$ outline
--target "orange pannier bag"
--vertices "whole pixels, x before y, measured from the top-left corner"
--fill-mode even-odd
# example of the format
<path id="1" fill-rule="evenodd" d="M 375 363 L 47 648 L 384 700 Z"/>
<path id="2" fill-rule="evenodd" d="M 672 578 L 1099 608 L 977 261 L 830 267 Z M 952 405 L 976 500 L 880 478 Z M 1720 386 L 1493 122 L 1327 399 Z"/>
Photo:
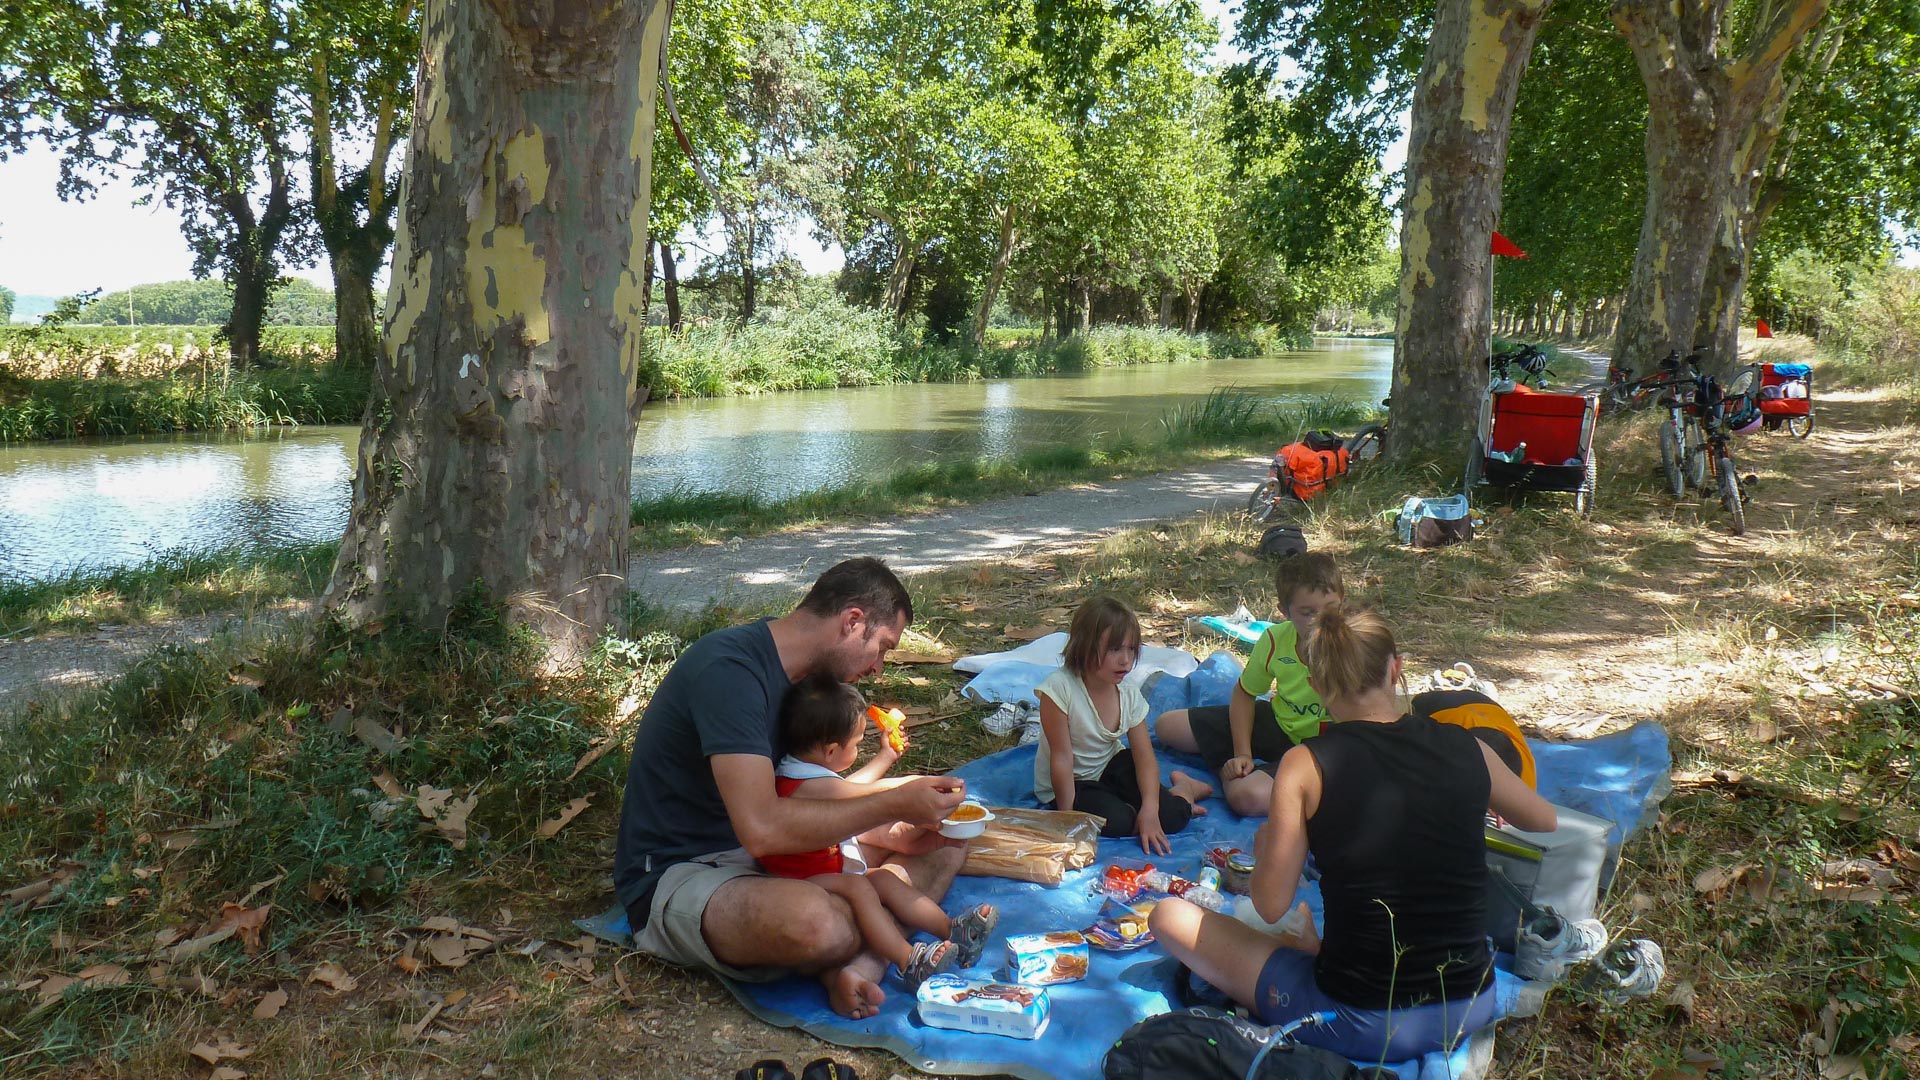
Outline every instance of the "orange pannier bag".
<path id="1" fill-rule="evenodd" d="M 1306 501 L 1323 493 L 1347 472 L 1349 464 L 1349 453 L 1342 444 L 1329 449 L 1314 449 L 1305 441 L 1298 441 L 1281 447 L 1278 453 L 1286 461 L 1291 492 L 1296 499 Z"/>

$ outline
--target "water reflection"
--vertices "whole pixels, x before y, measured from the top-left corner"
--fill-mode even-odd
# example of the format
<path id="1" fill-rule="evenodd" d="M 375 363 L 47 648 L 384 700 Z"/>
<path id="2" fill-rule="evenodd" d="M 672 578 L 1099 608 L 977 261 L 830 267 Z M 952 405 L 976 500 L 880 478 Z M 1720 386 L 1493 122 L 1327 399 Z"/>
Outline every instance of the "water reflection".
<path id="1" fill-rule="evenodd" d="M 915 384 L 662 404 L 646 409 L 636 438 L 632 487 L 642 497 L 676 490 L 751 492 L 774 498 L 951 458 L 1005 458 L 1033 448 L 1094 439 L 1106 434 L 1149 433 L 1167 411 L 1228 385 L 1271 397 L 1335 396 L 1376 400 L 1387 391 L 1391 347 L 1383 343 L 1337 342 L 1327 347 L 1281 357 L 1116 369 L 1069 376 L 951 384 Z M 300 429 L 254 438 L 174 437 L 0 447 L 0 577 L 41 577 L 79 566 L 126 565 L 170 549 L 281 545 L 336 538 L 345 524 L 358 427 Z"/>

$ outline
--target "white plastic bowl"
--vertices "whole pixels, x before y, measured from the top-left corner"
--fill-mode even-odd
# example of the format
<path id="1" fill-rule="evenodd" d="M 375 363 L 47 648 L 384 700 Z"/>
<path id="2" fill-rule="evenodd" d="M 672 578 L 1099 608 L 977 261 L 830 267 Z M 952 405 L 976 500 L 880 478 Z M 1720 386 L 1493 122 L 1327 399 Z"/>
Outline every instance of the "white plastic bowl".
<path id="1" fill-rule="evenodd" d="M 958 840 L 974 838 L 984 832 L 988 823 L 994 820 L 994 814 L 983 805 L 969 802 L 961 805 L 970 805 L 979 807 L 983 813 L 981 817 L 968 821 L 954 821 L 950 819 L 943 822 L 939 832 L 945 837 Z"/>

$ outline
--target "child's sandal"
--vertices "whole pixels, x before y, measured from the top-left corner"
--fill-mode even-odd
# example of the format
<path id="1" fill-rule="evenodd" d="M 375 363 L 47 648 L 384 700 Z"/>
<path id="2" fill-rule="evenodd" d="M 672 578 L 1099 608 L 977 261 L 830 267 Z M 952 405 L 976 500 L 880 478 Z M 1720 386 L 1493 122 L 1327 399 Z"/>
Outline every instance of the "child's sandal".
<path id="1" fill-rule="evenodd" d="M 952 962 L 955 949 L 951 942 L 917 942 L 912 944 L 909 964 L 900 970 L 903 981 L 911 988 L 916 988 L 929 977 L 946 969 Z"/>
<path id="2" fill-rule="evenodd" d="M 998 922 L 998 911 L 994 905 L 982 903 L 951 922 L 949 939 L 958 951 L 954 965 L 958 968 L 970 968 L 979 962 Z"/>

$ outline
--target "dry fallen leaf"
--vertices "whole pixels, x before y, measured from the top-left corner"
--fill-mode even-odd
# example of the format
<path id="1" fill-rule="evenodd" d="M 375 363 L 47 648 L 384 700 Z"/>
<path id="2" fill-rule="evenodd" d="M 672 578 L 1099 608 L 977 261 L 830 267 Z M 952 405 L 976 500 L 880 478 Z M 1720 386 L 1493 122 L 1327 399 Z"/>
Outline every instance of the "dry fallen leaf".
<path id="1" fill-rule="evenodd" d="M 374 775 L 373 782 L 380 791 L 390 799 L 403 800 L 409 797 L 406 792 L 390 772 L 384 770 Z"/>
<path id="2" fill-rule="evenodd" d="M 102 963 L 89 966 L 78 973 L 77 978 L 91 987 L 106 987 L 127 985 L 132 979 L 131 973 L 125 968 L 116 964 Z"/>
<path id="3" fill-rule="evenodd" d="M 358 988 L 358 981 L 344 970 L 339 964 L 330 961 L 319 964 L 308 975 L 305 981 L 309 983 L 319 982 L 340 993 L 350 992 Z"/>
<path id="4" fill-rule="evenodd" d="M 248 1058 L 253 1052 L 252 1048 L 239 1044 L 229 1036 L 218 1033 L 212 1040 L 199 1042 L 191 1048 L 189 1053 L 209 1065 L 219 1065 L 222 1060 L 238 1060 Z"/>
<path id="5" fill-rule="evenodd" d="M 223 904 L 219 915 L 204 926 L 196 937 L 202 939 L 208 938 L 227 930 L 231 936 L 238 937 L 247 955 L 256 955 L 262 947 L 261 933 L 274 905 L 269 904 L 254 908 L 248 908 L 241 904 L 228 902 Z"/>
<path id="6" fill-rule="evenodd" d="M 1819 1076 L 1823 1080 L 1872 1080 L 1861 1058 L 1855 1055 L 1841 1055 L 1835 1054 L 1821 1060 Z"/>
<path id="7" fill-rule="evenodd" d="M 253 1016 L 257 1019 L 273 1019 L 287 1003 L 289 996 L 286 991 L 277 988 L 263 995 L 253 1011 Z"/>
<path id="8" fill-rule="evenodd" d="M 1665 997 L 1665 1004 L 1681 1014 L 1686 1022 L 1692 1023 L 1695 1018 L 1697 993 L 1692 981 L 1680 981 L 1674 985 Z"/>
<path id="9" fill-rule="evenodd" d="M 571 781 L 620 743 L 620 739 L 612 734 L 601 738 L 580 758 L 566 780 Z M 625 705 L 625 698 L 621 704 Z"/>
<path id="10" fill-rule="evenodd" d="M 1007 638 L 1020 641 L 1030 642 L 1057 632 L 1055 627 L 1043 624 L 1024 628 L 1019 628 L 1009 625 L 1003 628 L 1002 635 Z"/>
<path id="11" fill-rule="evenodd" d="M 400 955 L 395 958 L 395 965 L 408 975 L 417 975 L 427 967 L 415 954 L 415 943 L 410 940 L 405 947 Z"/>
<path id="12" fill-rule="evenodd" d="M 209 1075 L 209 1080 L 247 1080 L 249 1074 L 241 1069 L 225 1065 L 214 1068 Z"/>
<path id="13" fill-rule="evenodd" d="M 590 805 L 590 797 L 580 797 L 573 800 L 552 819 L 544 822 L 537 828 L 537 835 L 543 839 L 550 839 Z"/>
<path id="14" fill-rule="evenodd" d="M 1237 550 L 1231 553 L 1230 557 L 1233 562 L 1241 566 L 1249 566 L 1256 565 L 1259 561 L 1256 556 L 1244 551 Z"/>
<path id="15" fill-rule="evenodd" d="M 421 813 L 441 836 L 451 842 L 455 850 L 464 850 L 468 837 L 468 818 L 478 801 L 478 785 L 470 791 L 466 799 L 453 799 L 451 790 L 434 788 L 430 785 L 422 784 L 417 799 Z"/>
<path id="16" fill-rule="evenodd" d="M 391 731 L 379 723 L 366 713 L 357 713 L 353 721 L 353 735 L 383 756 L 391 756 L 401 750 L 405 742 Z"/>
<path id="17" fill-rule="evenodd" d="M 64 975 L 52 975 L 37 984 L 39 1002 L 44 1003 L 58 999 L 68 988 L 80 982 L 80 980 Z"/>

